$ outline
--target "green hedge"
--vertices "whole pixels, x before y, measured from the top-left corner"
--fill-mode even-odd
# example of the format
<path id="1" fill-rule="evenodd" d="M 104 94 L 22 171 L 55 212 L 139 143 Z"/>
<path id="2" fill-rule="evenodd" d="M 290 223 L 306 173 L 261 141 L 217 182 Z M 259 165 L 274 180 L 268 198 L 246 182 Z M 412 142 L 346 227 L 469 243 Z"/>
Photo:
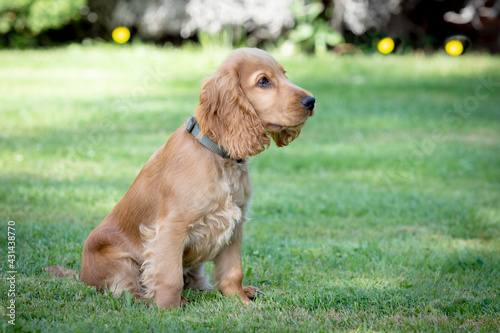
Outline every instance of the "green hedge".
<path id="1" fill-rule="evenodd" d="M 51 29 L 57 29 L 61 28 L 73 20 L 77 20 L 81 18 L 80 9 L 86 5 L 87 0 L 0 0 L 0 35 L 9 35 L 11 39 L 28 38 L 36 36 L 45 31 Z M 10 44 L 14 44 L 12 40 Z"/>

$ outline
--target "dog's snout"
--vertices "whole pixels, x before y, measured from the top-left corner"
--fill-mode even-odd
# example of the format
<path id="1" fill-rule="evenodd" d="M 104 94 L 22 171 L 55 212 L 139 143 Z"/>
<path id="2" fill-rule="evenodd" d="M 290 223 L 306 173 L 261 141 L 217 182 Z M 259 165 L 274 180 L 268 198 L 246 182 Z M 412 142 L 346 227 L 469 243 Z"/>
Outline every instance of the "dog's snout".
<path id="1" fill-rule="evenodd" d="M 314 109 L 315 103 L 315 98 L 311 96 L 307 96 L 300 101 L 302 105 L 303 105 L 307 108 L 306 109 L 310 111 Z"/>

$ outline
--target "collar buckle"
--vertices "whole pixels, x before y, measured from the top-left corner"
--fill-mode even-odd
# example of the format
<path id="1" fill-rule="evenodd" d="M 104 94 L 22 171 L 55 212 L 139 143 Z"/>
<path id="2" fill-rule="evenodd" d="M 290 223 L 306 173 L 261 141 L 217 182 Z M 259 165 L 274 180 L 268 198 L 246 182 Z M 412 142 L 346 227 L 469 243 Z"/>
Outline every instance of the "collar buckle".
<path id="1" fill-rule="evenodd" d="M 186 128 L 188 132 L 188 133 L 192 133 L 193 130 L 196 125 L 196 123 L 194 117 L 191 117 L 188 122 Z"/>

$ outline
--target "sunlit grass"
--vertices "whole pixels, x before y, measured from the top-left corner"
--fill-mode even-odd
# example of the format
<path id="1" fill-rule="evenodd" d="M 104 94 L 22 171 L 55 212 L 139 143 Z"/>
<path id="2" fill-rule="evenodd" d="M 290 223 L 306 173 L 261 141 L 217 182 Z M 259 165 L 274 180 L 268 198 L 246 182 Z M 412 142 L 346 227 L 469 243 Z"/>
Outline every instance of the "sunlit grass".
<path id="1" fill-rule="evenodd" d="M 475 330 L 496 331 L 500 323 L 500 207 L 500 59 L 488 56 L 448 57 L 441 55 L 426 58 L 388 56 L 360 57 L 287 57 L 272 53 L 286 67 L 290 80 L 314 93 L 317 100 L 317 114 L 308 121 L 300 137 L 285 149 L 273 147 L 251 160 L 250 171 L 255 193 L 243 244 L 245 283 L 259 286 L 266 294 L 251 307 L 242 307 L 216 293 L 184 292 L 191 302 L 185 309 L 160 313 L 139 302 L 112 299 L 77 281 L 47 277 L 42 268 L 56 264 L 79 270 L 83 241 L 123 195 L 151 154 L 191 115 L 197 103 L 201 80 L 212 72 L 229 51 L 171 50 L 144 46 L 71 48 L 38 51 L 0 51 L 0 219 L 17 221 L 17 329 L 51 331 L 290 331 L 368 330 L 383 331 Z M 4 230 L 0 244 L 5 250 L 8 239 Z"/>

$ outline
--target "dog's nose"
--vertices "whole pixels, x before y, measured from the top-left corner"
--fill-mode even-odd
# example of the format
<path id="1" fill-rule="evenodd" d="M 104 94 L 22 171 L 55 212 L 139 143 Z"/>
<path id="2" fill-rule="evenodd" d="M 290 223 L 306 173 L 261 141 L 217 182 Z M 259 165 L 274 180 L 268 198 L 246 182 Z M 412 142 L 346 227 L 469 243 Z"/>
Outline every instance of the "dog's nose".
<path id="1" fill-rule="evenodd" d="M 304 98 L 300 101 L 302 105 L 303 105 L 307 108 L 306 109 L 310 111 L 314 109 L 315 103 L 315 98 L 311 96 L 309 96 Z"/>

